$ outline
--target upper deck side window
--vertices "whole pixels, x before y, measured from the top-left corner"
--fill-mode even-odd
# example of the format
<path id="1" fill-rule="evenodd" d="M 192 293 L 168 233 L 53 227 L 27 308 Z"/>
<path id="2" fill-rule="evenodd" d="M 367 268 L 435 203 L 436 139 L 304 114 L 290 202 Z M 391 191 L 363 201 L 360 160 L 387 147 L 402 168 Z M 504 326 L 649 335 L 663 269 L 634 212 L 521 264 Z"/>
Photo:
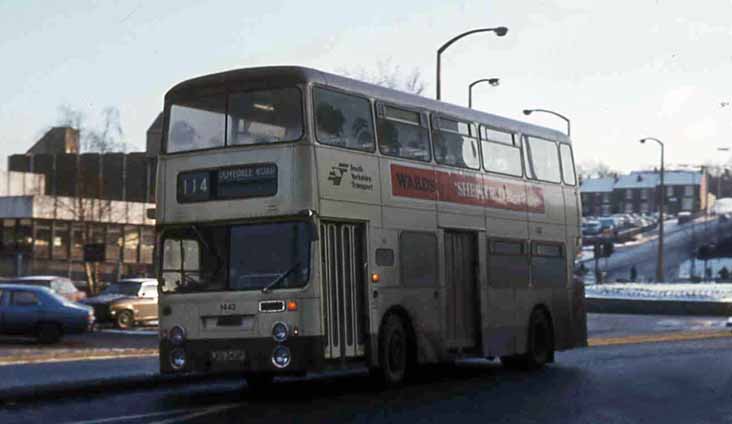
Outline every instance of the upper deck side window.
<path id="1" fill-rule="evenodd" d="M 521 149 L 516 137 L 513 133 L 496 130 L 480 125 L 480 135 L 482 147 L 483 161 L 483 166 L 486 171 L 499 173 L 514 176 L 522 176 L 523 172 L 521 160 Z"/>
<path id="2" fill-rule="evenodd" d="M 568 144 L 560 143 L 560 155 L 562 166 L 562 170 L 563 180 L 565 184 L 572 185 L 576 185 L 576 178 L 575 167 L 573 157 L 572 147 Z"/>
<path id="3" fill-rule="evenodd" d="M 182 100 L 177 100 L 169 107 L 166 149 L 166 153 L 172 153 L 201 150 L 236 145 L 248 145 L 297 141 L 303 137 L 303 114 L 302 95 L 300 89 L 294 87 L 217 94 Z"/>
<path id="4" fill-rule="evenodd" d="M 477 130 L 475 126 L 461 121 L 436 116 L 433 120 L 433 139 L 435 159 L 437 163 L 471 169 L 480 169 L 480 154 L 477 139 Z"/>
<path id="5" fill-rule="evenodd" d="M 558 148 L 555 142 L 531 136 L 524 136 L 526 155 L 525 159 L 527 176 L 530 178 L 546 182 L 561 183 L 561 172 Z"/>
<path id="6" fill-rule="evenodd" d="M 379 147 L 382 154 L 427 162 L 431 160 L 429 135 L 424 115 L 418 112 L 385 105 L 378 102 L 377 107 L 377 132 L 379 140 Z"/>
<path id="7" fill-rule="evenodd" d="M 375 142 L 371 106 L 368 99 L 322 88 L 317 87 L 313 89 L 316 138 L 320 143 L 358 150 L 373 152 L 375 148 Z"/>

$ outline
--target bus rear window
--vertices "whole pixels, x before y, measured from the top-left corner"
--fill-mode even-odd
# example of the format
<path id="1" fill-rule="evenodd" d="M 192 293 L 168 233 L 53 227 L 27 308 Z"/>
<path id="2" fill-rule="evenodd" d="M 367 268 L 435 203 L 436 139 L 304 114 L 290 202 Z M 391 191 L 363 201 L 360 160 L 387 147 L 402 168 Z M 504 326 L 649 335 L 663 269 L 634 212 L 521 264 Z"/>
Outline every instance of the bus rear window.
<path id="1" fill-rule="evenodd" d="M 232 94 L 229 98 L 228 129 L 227 145 L 243 145 L 295 141 L 301 138 L 303 133 L 303 126 L 302 97 L 299 89 L 295 88 L 276 89 L 255 91 Z"/>

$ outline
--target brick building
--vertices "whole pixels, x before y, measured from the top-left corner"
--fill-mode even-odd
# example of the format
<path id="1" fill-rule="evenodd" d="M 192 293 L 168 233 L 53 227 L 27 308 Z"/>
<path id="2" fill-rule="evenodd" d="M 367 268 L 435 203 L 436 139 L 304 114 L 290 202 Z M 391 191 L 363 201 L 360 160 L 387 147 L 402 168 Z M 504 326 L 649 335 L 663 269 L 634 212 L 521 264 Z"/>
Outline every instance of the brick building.
<path id="1" fill-rule="evenodd" d="M 629 174 L 610 177 L 587 179 L 581 183 L 581 190 L 583 210 L 583 216 L 601 216 L 619 213 L 645 213 L 658 212 L 658 205 L 662 195 L 665 195 L 665 212 L 675 214 L 681 211 L 698 212 L 706 209 L 707 197 L 707 173 L 696 171 L 665 171 L 664 176 L 665 193 L 661 193 L 659 172 L 635 171 Z"/>

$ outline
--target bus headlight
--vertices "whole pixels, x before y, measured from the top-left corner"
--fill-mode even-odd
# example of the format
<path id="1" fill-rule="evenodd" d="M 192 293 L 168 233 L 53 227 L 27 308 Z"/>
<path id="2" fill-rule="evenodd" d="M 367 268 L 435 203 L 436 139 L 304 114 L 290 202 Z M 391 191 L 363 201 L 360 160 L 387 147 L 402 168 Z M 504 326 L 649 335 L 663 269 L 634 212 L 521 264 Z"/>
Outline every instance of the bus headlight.
<path id="1" fill-rule="evenodd" d="M 273 339 L 277 342 L 283 342 L 287 339 L 289 332 L 288 326 L 282 322 L 276 322 L 272 329 L 272 333 Z"/>
<path id="2" fill-rule="evenodd" d="M 175 348 L 177 349 L 172 350 L 170 354 L 170 364 L 173 369 L 177 371 L 183 369 L 185 366 L 187 361 L 186 354 L 184 350 L 180 348 Z"/>
<path id="3" fill-rule="evenodd" d="M 291 358 L 290 350 L 284 346 L 277 346 L 273 352 L 272 361 L 275 366 L 279 368 L 285 368 L 290 364 Z"/>
<path id="4" fill-rule="evenodd" d="M 174 326 L 168 334 L 169 339 L 173 345 L 177 346 L 181 346 L 185 342 L 186 338 L 186 334 L 185 329 L 179 326 Z"/>

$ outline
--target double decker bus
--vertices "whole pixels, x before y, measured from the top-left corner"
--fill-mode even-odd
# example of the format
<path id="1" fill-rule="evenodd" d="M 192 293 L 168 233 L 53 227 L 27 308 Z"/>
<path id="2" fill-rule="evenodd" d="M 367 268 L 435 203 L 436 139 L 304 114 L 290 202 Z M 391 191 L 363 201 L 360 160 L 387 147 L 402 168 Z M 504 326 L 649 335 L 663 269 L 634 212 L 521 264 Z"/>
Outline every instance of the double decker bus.
<path id="1" fill-rule="evenodd" d="M 176 85 L 165 96 L 163 144 L 159 161 L 157 201 L 157 263 L 160 281 L 160 368 L 162 373 L 209 372 L 240 372 L 251 385 L 266 385 L 277 375 L 307 373 L 335 367 L 366 366 L 387 384 L 398 384 L 420 365 L 471 357 L 500 359 L 508 367 L 538 368 L 554 360 L 554 351 L 587 346 L 583 285 L 573 278 L 573 259 L 581 245 L 578 190 L 570 139 L 553 130 L 303 67 L 264 67 L 237 70 L 195 78 Z"/>

